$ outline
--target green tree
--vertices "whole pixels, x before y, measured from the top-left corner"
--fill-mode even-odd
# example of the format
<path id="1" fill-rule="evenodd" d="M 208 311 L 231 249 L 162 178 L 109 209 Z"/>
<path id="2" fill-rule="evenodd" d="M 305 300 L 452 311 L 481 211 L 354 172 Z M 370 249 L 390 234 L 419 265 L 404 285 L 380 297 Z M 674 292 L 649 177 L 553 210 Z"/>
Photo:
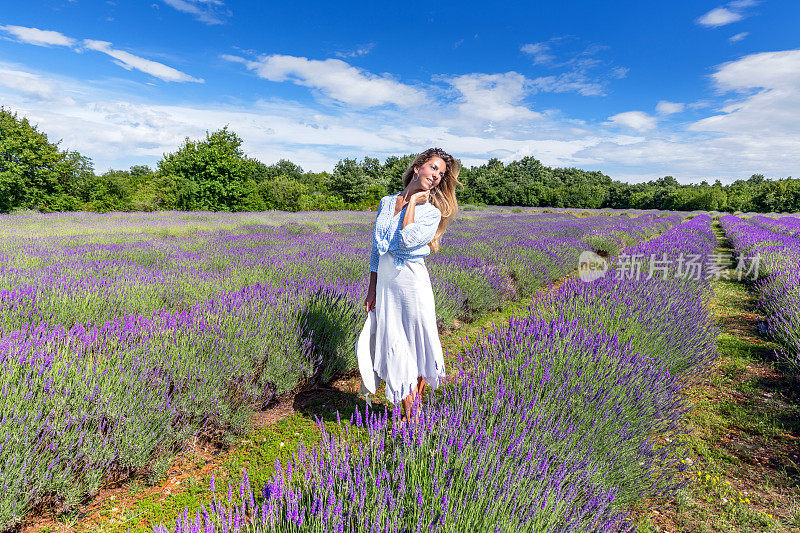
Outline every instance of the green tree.
<path id="1" fill-rule="evenodd" d="M 258 163 L 245 155 L 241 149 L 242 140 L 226 127 L 206 135 L 206 139 L 201 141 L 192 141 L 187 137 L 184 144 L 174 153 L 164 155 L 163 159 L 158 162 L 158 171 L 162 178 L 169 184 L 177 203 L 176 207 L 183 210 L 240 211 L 247 209 L 247 198 L 252 189 L 252 183 L 247 183 L 255 173 Z"/>
<path id="2" fill-rule="evenodd" d="M 467 187 L 472 189 L 471 200 L 479 203 L 483 203 L 489 205 L 505 205 L 505 191 L 507 184 L 504 178 L 504 169 L 503 164 L 498 158 L 492 158 L 486 163 L 476 168 L 471 169 L 468 180 Z"/>
<path id="3" fill-rule="evenodd" d="M 256 165 L 253 177 L 258 182 L 268 179 L 273 179 L 282 176 L 288 177 L 299 181 L 303 181 L 304 171 L 300 166 L 286 159 L 281 159 L 276 163 L 269 165 L 259 162 Z"/>
<path id="4" fill-rule="evenodd" d="M 334 169 L 330 187 L 332 192 L 342 197 L 346 203 L 359 203 L 366 199 L 370 195 L 369 187 L 371 183 L 371 178 L 367 172 L 359 165 L 355 159 L 345 158 L 337 163 Z"/>
<path id="5" fill-rule="evenodd" d="M 129 168 L 130 182 L 131 186 L 135 189 L 138 189 L 145 185 L 154 175 L 153 170 L 147 165 L 134 165 Z"/>
<path id="6" fill-rule="evenodd" d="M 403 156 L 389 156 L 383 164 L 383 172 L 384 184 L 386 192 L 390 194 L 399 191 L 403 189 L 402 176 L 405 171 L 415 158 L 415 154 L 410 154 Z"/>
<path id="7" fill-rule="evenodd" d="M 756 210 L 763 212 L 797 212 L 800 208 L 800 187 L 798 187 L 798 180 L 790 178 L 776 181 L 764 181 L 759 183 L 759 191 L 753 200 L 755 205 Z"/>
<path id="8" fill-rule="evenodd" d="M 86 204 L 86 209 L 97 212 L 120 211 L 131 210 L 134 188 L 132 184 L 132 177 L 129 171 L 112 169 L 99 176 L 93 177 L 80 185 L 79 192 L 81 198 Z"/>
<path id="9" fill-rule="evenodd" d="M 75 185 L 93 174 L 92 164 L 90 159 L 76 152 L 59 150 L 58 143 L 50 143 L 46 135 L 30 124 L 27 118 L 19 118 L 16 114 L 0 106 L 0 212 L 7 212 L 19 208 L 37 209 L 43 211 L 52 211 L 77 208 L 80 202 L 71 193 Z"/>
<path id="10" fill-rule="evenodd" d="M 185 205 L 187 196 L 190 196 L 192 189 L 192 184 L 189 179 L 179 175 L 157 172 L 137 193 L 135 204 L 142 210 L 173 210 L 180 209 L 179 205 Z"/>
<path id="11" fill-rule="evenodd" d="M 631 203 L 631 195 L 632 191 L 630 187 L 627 183 L 619 182 L 613 182 L 609 187 L 608 195 L 605 202 L 602 207 L 606 207 L 614 209 L 626 209 L 630 207 Z"/>
<path id="12" fill-rule="evenodd" d="M 554 175 L 559 178 L 562 184 L 559 188 L 558 195 L 565 207 L 586 208 L 600 208 L 607 198 L 611 179 L 600 172 L 588 172 L 574 168 L 560 168 L 554 170 Z"/>
<path id="13" fill-rule="evenodd" d="M 265 209 L 274 209 L 288 211 L 297 211 L 301 210 L 301 198 L 311 194 L 311 190 L 308 186 L 294 178 L 281 175 L 275 178 L 262 181 L 258 186 L 258 191 L 264 202 Z"/>
<path id="14" fill-rule="evenodd" d="M 654 209 L 655 207 L 654 203 L 655 189 L 644 183 L 638 183 L 631 188 L 632 190 L 630 197 L 630 204 L 627 208 L 640 209 Z"/>

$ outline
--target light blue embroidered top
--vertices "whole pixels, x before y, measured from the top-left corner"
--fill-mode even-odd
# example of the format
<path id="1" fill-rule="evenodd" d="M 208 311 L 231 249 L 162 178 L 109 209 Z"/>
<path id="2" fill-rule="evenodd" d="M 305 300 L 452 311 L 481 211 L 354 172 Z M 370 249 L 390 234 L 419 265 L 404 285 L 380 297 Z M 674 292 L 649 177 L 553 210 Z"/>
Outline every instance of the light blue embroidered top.
<path id="1" fill-rule="evenodd" d="M 370 272 L 378 272 L 379 258 L 388 251 L 392 252 L 395 269 L 402 270 L 405 261 L 423 261 L 423 257 L 429 255 L 430 251 L 428 244 L 433 239 L 441 219 L 441 211 L 429 202 L 415 206 L 414 221 L 402 228 L 402 222 L 408 205 L 404 206 L 400 212 L 394 215 L 398 194 L 384 196 L 380 202 L 373 237 L 373 241 L 370 258 Z"/>

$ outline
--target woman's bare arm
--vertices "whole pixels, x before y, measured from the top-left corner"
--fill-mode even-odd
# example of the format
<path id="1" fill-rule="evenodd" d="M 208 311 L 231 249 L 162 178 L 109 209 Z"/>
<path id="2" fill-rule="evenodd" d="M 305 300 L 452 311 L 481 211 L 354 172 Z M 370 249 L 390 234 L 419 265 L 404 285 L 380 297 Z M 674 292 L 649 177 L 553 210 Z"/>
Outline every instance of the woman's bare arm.
<path id="1" fill-rule="evenodd" d="M 409 224 L 414 222 L 415 212 L 415 208 L 416 202 L 412 201 L 406 206 L 406 210 L 403 221 L 402 228 L 405 228 Z"/>
<path id="2" fill-rule="evenodd" d="M 428 193 L 426 192 L 418 192 L 413 195 L 406 207 L 406 212 L 403 219 L 403 223 L 401 228 L 405 228 L 409 224 L 415 222 L 415 207 L 417 203 L 424 203 L 427 201 Z"/>

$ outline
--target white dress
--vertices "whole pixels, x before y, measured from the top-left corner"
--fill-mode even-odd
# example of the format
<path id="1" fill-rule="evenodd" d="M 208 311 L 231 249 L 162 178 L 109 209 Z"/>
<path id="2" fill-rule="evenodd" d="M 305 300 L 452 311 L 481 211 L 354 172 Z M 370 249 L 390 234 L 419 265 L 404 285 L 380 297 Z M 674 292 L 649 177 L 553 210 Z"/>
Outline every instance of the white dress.
<path id="1" fill-rule="evenodd" d="M 395 268 L 392 253 L 387 251 L 380 257 L 377 275 L 375 310 L 369 312 L 356 347 L 362 379 L 361 390 L 370 404 L 368 393 L 374 393 L 380 378 L 386 382 L 386 398 L 395 405 L 411 393 L 416 386 L 418 377 L 422 377 L 435 390 L 445 376 L 443 353 L 436 322 L 435 301 L 428 271 L 424 262 L 406 261 L 401 271 Z"/>

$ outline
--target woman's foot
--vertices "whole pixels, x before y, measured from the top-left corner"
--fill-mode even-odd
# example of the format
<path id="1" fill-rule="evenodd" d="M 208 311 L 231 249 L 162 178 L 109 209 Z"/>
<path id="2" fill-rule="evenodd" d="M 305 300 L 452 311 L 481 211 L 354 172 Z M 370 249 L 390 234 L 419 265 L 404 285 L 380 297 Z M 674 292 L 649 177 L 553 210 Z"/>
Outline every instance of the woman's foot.
<path id="1" fill-rule="evenodd" d="M 404 428 L 409 422 L 409 420 L 404 415 L 397 421 L 396 426 L 399 430 L 400 429 Z"/>

